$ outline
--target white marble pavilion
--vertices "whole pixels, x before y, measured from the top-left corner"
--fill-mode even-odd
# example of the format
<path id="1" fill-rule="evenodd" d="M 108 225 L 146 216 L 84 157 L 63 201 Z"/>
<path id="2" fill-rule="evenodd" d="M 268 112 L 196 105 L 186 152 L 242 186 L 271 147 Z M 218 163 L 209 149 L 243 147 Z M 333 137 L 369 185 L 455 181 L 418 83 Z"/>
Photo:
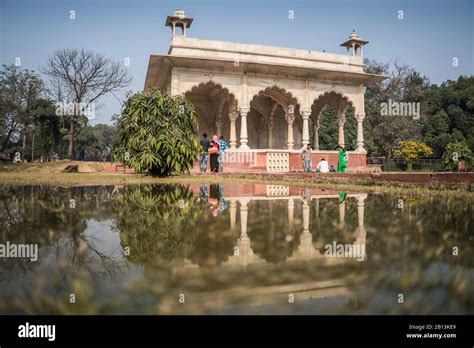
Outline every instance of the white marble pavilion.
<path id="1" fill-rule="evenodd" d="M 321 112 L 330 105 L 337 113 L 338 133 L 338 143 L 345 146 L 344 127 L 347 112 L 351 107 L 357 122 L 357 148 L 349 153 L 348 170 L 364 168 L 366 163 L 366 152 L 364 148 L 363 121 L 365 116 L 364 105 L 364 87 L 381 81 L 387 77 L 364 73 L 363 48 L 369 41 L 362 40 L 354 31 L 341 46 L 347 47 L 347 54 L 339 54 L 306 50 L 200 39 L 186 37 L 193 20 L 181 10 L 177 10 L 165 20 L 172 32 L 171 43 L 167 54 L 151 54 L 144 89 L 154 88 L 161 89 L 172 95 L 184 94 L 190 98 L 197 112 L 198 134 L 223 135 L 232 148 L 226 155 L 227 167 L 245 170 L 263 170 L 271 172 L 284 172 L 301 168 L 300 149 L 310 142 L 313 149 L 313 163 L 324 157 L 333 165 L 337 163 L 337 152 L 319 150 L 319 123 Z"/>

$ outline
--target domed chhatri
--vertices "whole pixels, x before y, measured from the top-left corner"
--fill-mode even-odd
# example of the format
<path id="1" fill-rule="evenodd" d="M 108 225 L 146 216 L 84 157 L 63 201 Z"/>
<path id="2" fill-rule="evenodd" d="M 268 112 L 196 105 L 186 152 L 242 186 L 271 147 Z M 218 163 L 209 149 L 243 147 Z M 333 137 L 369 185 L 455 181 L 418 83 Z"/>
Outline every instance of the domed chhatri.
<path id="1" fill-rule="evenodd" d="M 349 34 L 349 39 L 340 45 L 340 46 L 345 47 L 347 48 L 347 52 L 349 52 L 351 48 L 352 50 L 352 55 L 355 56 L 359 55 L 361 56 L 363 55 L 362 48 L 365 45 L 370 42 L 360 38 L 358 34 L 357 34 L 354 29 L 350 35 Z"/>
<path id="2" fill-rule="evenodd" d="M 187 17 L 184 10 L 182 9 L 176 9 L 172 15 L 167 17 L 165 26 L 170 26 L 172 30 L 172 35 L 175 36 L 176 34 L 176 28 L 181 28 L 182 30 L 182 36 L 186 36 L 186 29 L 190 27 L 193 20 L 193 18 Z"/>

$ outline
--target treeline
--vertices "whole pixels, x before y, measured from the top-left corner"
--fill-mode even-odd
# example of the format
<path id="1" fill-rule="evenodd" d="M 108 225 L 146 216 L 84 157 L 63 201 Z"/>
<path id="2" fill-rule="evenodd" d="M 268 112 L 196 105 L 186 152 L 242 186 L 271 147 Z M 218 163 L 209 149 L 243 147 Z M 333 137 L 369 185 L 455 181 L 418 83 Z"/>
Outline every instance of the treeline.
<path id="1" fill-rule="evenodd" d="M 131 83 L 128 71 L 121 63 L 94 52 L 82 49 L 60 49 L 49 56 L 45 65 L 40 71 L 49 78 L 46 84 L 36 72 L 13 65 L 3 65 L 0 74 L 0 154 L 5 158 L 17 152 L 21 153 L 22 159 L 46 161 L 67 158 L 72 159 L 83 158 L 95 160 L 112 145 L 115 130 L 112 126 L 101 124 L 92 127 L 88 121 L 95 117 L 96 104 L 105 95 L 120 91 Z"/>
<path id="2" fill-rule="evenodd" d="M 35 72 L 14 66 L 2 66 L 0 73 L 0 154 L 11 155 L 18 151 L 22 154 L 22 158 L 47 161 L 56 158 L 70 158 L 92 160 L 99 160 L 101 153 L 113 144 L 116 131 L 114 126 L 103 124 L 91 126 L 85 114 L 69 115 L 58 113 L 57 103 L 66 100 L 76 103 L 95 101 L 107 91 L 112 91 L 127 85 L 131 80 L 116 64 L 93 52 L 72 50 L 57 51 L 49 60 L 45 72 L 50 77 L 49 88 Z M 366 72 L 386 75 L 391 78 L 366 88 L 365 99 L 364 142 L 369 156 L 393 157 L 394 151 L 401 142 L 410 140 L 425 143 L 433 149 L 432 157 L 439 158 L 448 156 L 447 151 L 454 149 L 470 161 L 474 148 L 474 77 L 461 76 L 455 81 L 447 81 L 439 85 L 430 83 L 429 79 L 408 66 L 397 63 L 392 65 L 366 61 Z M 319 135 L 320 149 L 334 149 L 337 142 L 337 123 L 333 108 L 326 108 L 321 117 Z M 381 110 L 383 104 L 388 102 L 420 104 L 420 117 L 397 115 L 384 115 Z M 349 113 L 346 117 L 345 131 L 346 143 L 349 150 L 356 149 L 356 120 Z M 115 81 L 110 86 L 110 79 L 91 81 L 84 80 L 84 76 L 90 76 L 97 68 L 106 73 L 110 67 L 109 73 Z M 93 62 L 89 72 L 84 70 L 83 62 Z M 60 68 L 66 62 L 72 65 L 62 72 Z M 75 76 L 71 83 L 68 79 L 68 74 Z"/>
<path id="3" fill-rule="evenodd" d="M 393 157 L 393 152 L 402 141 L 418 141 L 426 144 L 433 149 L 432 157 L 441 158 L 450 144 L 456 143 L 464 145 L 464 154 L 467 150 L 474 153 L 474 77 L 461 76 L 455 81 L 445 81 L 440 85 L 432 84 L 427 77 L 421 75 L 412 68 L 398 63 L 391 64 L 381 64 L 374 61 L 365 60 L 367 73 L 387 75 L 391 78 L 377 84 L 366 88 L 365 99 L 364 141 L 368 156 L 379 157 L 377 156 Z M 333 149 L 337 144 L 337 127 L 335 111 L 331 108 L 326 108 L 321 117 L 319 135 L 320 149 Z M 383 103 L 391 102 L 398 103 L 419 103 L 420 116 L 384 115 L 381 111 Z M 347 147 L 351 150 L 356 149 L 356 123 L 352 114 L 346 115 L 345 134 Z"/>
<path id="4" fill-rule="evenodd" d="M 13 66 L 4 66 L 0 74 L 0 110 L 1 114 L 0 123 L 0 153 L 11 159 L 16 152 L 21 153 L 21 159 L 29 162 L 33 160 L 46 161 L 68 158 L 70 117 L 74 117 L 78 126 L 75 132 L 76 144 L 76 159 L 82 158 L 90 160 L 100 160 L 101 153 L 113 144 L 115 133 L 115 127 L 110 125 L 102 124 L 91 126 L 86 116 L 76 116 L 58 115 L 56 102 L 51 98 L 44 82 L 37 74 L 32 71 Z"/>

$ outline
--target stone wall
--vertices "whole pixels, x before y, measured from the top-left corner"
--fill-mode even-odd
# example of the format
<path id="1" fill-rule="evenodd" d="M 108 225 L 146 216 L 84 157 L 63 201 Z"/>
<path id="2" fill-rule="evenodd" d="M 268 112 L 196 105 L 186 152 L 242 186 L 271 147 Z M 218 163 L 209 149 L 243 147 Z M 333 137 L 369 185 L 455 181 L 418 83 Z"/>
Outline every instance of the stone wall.
<path id="1" fill-rule="evenodd" d="M 227 151 L 225 154 L 225 163 L 224 168 L 225 172 L 267 172 L 267 157 L 268 153 L 287 153 L 289 162 L 289 172 L 303 171 L 303 164 L 300 151 L 275 150 L 267 151 L 262 149 L 257 151 Z M 347 170 L 348 172 L 366 169 L 366 154 L 356 152 L 348 151 L 348 162 Z M 313 151 L 312 156 L 312 167 L 314 169 L 322 158 L 328 160 L 330 166 L 337 167 L 338 155 L 336 151 Z M 193 167 L 192 172 L 200 172 L 197 160 Z"/>

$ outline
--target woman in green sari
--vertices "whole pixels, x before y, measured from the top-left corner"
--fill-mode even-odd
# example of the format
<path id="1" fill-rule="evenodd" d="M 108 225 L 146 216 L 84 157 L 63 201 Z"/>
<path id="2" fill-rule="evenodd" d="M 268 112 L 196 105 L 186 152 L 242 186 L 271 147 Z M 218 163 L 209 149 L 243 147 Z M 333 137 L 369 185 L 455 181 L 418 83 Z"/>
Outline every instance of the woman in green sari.
<path id="1" fill-rule="evenodd" d="M 345 173 L 345 170 L 347 165 L 346 156 L 346 152 L 343 146 L 339 145 L 335 148 L 338 150 L 338 163 L 336 172 L 341 173 Z"/>

